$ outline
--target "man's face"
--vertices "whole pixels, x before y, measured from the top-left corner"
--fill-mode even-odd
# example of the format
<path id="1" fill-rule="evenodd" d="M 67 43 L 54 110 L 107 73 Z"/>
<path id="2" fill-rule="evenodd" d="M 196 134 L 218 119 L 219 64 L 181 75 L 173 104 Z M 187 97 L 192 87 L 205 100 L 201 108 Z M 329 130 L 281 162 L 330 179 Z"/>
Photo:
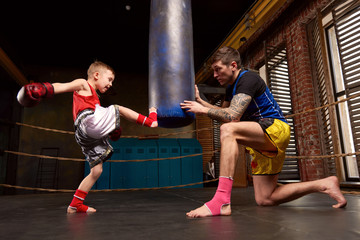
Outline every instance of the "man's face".
<path id="1" fill-rule="evenodd" d="M 219 60 L 211 65 L 212 70 L 213 68 L 214 73 L 214 77 L 222 86 L 231 84 L 234 78 L 234 70 L 236 70 L 236 66 L 235 69 L 233 65 L 234 62 L 228 66 L 224 64 L 223 64 L 221 60 Z"/>

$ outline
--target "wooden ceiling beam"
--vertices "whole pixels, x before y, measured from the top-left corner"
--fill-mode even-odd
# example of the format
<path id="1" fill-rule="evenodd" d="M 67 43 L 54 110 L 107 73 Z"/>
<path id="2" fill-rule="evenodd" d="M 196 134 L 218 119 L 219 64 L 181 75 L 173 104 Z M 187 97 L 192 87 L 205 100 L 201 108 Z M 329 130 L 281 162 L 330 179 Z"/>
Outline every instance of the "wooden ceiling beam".
<path id="1" fill-rule="evenodd" d="M 229 46 L 238 49 L 248 40 L 253 36 L 256 31 L 261 30 L 261 26 L 265 23 L 269 21 L 276 13 L 286 2 L 286 0 L 258 0 L 240 20 L 239 22 L 225 39 L 213 52 L 207 59 L 199 70 L 196 74 L 195 79 L 196 84 L 205 82 L 209 78 L 211 77 L 212 72 L 209 68 L 209 62 L 213 54 L 220 48 L 224 46 Z"/>
<path id="2" fill-rule="evenodd" d="M 22 86 L 29 83 L 29 82 L 25 76 L 8 56 L 2 48 L 0 48 L 0 65 L 9 75 L 9 76 L 21 86 Z"/>

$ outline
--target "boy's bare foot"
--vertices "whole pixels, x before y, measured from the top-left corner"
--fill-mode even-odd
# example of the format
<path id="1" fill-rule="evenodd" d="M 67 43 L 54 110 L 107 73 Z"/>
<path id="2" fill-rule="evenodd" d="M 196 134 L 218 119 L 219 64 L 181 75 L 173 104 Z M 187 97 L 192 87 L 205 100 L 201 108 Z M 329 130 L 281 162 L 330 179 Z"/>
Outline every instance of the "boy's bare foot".
<path id="1" fill-rule="evenodd" d="M 338 202 L 338 203 L 332 206 L 332 207 L 337 208 L 342 208 L 346 206 L 347 204 L 347 202 L 340 190 L 338 178 L 335 176 L 330 176 L 330 177 L 323 179 L 325 184 L 324 190 L 322 192 L 327 194 L 332 198 Z"/>
<path id="2" fill-rule="evenodd" d="M 77 213 L 77 210 L 76 210 L 72 208 L 68 207 L 67 209 L 67 213 L 70 214 Z M 96 209 L 92 208 L 93 207 L 88 207 L 87 211 L 85 212 L 88 213 L 92 213 L 96 212 Z"/>
<path id="3" fill-rule="evenodd" d="M 209 209 L 208 209 L 206 205 L 204 205 L 200 207 L 185 214 L 189 217 L 192 218 L 197 218 L 208 217 L 213 216 Z M 227 216 L 231 215 L 231 206 L 229 205 L 226 205 L 222 206 L 220 215 L 223 216 Z"/>
<path id="4" fill-rule="evenodd" d="M 150 127 L 153 128 L 158 127 L 158 121 L 154 121 L 151 125 Z"/>
<path id="5" fill-rule="evenodd" d="M 149 113 L 153 112 L 157 112 L 157 109 L 155 107 L 151 107 L 150 109 L 149 107 Z"/>

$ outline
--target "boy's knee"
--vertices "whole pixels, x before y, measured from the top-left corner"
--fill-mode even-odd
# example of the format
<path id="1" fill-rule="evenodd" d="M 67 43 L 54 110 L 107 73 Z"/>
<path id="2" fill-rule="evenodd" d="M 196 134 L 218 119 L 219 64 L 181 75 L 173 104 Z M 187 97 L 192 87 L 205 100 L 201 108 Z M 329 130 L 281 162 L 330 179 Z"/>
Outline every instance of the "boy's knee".
<path id="1" fill-rule="evenodd" d="M 97 165 L 92 168 L 90 173 L 93 177 L 98 178 L 101 176 L 103 170 L 102 165 L 98 164 L 100 165 Z"/>

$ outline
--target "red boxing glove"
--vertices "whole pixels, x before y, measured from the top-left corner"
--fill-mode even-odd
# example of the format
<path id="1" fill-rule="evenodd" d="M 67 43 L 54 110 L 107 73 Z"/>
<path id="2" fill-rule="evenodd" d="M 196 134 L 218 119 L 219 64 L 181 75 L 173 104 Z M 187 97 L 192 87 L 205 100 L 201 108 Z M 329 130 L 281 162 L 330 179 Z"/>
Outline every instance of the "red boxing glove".
<path id="1" fill-rule="evenodd" d="M 24 106 L 27 107 L 32 107 L 36 105 L 40 102 L 42 98 L 51 98 L 54 94 L 54 89 L 51 83 L 32 83 L 26 85 L 22 87 L 18 93 L 17 98 L 19 103 Z"/>
<path id="2" fill-rule="evenodd" d="M 138 118 L 136 122 L 137 124 L 149 127 L 151 127 L 152 123 L 155 121 L 157 121 L 157 113 L 155 112 L 151 112 L 148 117 L 147 117 L 143 115 L 139 114 Z"/>
<path id="3" fill-rule="evenodd" d="M 119 140 L 120 136 L 121 138 L 122 131 L 122 127 L 118 128 L 120 129 L 116 129 L 109 134 L 110 139 L 113 141 L 115 141 Z"/>

